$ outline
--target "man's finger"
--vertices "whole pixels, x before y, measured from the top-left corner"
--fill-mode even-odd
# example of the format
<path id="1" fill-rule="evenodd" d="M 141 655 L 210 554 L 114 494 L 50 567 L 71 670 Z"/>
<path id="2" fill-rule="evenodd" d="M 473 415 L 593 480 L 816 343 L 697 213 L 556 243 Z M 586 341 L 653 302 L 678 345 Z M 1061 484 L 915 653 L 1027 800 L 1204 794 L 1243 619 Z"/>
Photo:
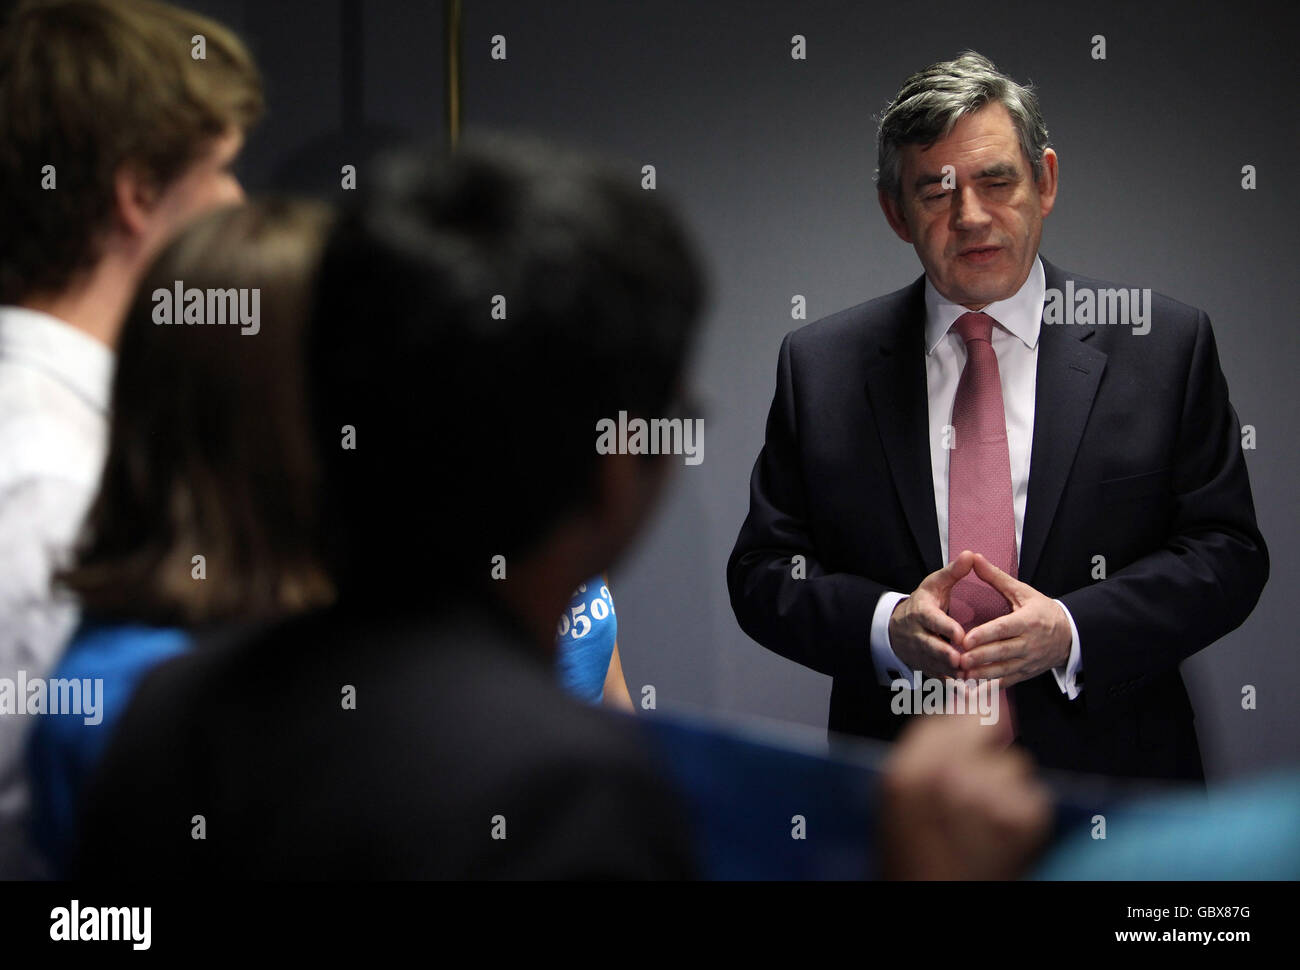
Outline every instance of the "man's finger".
<path id="1" fill-rule="evenodd" d="M 972 676 L 980 680 L 995 680 L 1000 682 L 1000 686 L 1004 688 L 1028 679 L 1024 674 L 1021 660 L 1012 660 L 983 666 L 967 672 L 967 676 Z"/>
<path id="2" fill-rule="evenodd" d="M 1001 640 L 1009 639 L 1022 635 L 1026 630 L 1026 624 L 1023 614 L 1013 612 L 992 619 L 968 631 L 963 638 L 960 647 L 963 651 L 969 651 L 981 646 Z"/>
<path id="3" fill-rule="evenodd" d="M 992 563 L 983 554 L 975 553 L 972 568 L 978 577 L 1006 597 L 1013 607 L 1019 605 L 1021 600 L 1020 591 L 1023 584 Z"/>
<path id="4" fill-rule="evenodd" d="M 923 639 L 924 645 L 930 654 L 929 659 L 931 666 L 946 675 L 950 675 L 959 672 L 961 668 L 961 654 L 946 641 L 932 634 L 924 634 Z"/>
<path id="5" fill-rule="evenodd" d="M 1013 637 L 1008 639 L 993 642 L 962 654 L 962 668 L 969 671 L 991 664 L 1026 658 L 1028 651 L 1028 644 L 1024 637 Z"/>
<path id="6" fill-rule="evenodd" d="M 925 609 L 918 614 L 921 626 L 932 633 L 947 640 L 955 649 L 959 649 L 968 635 L 963 627 L 952 617 L 936 608 L 934 609 Z"/>
<path id="7" fill-rule="evenodd" d="M 951 562 L 941 569 L 930 575 L 923 581 L 922 586 L 942 596 L 950 592 L 957 582 L 969 573 L 974 566 L 975 554 L 968 550 L 964 550 Z"/>

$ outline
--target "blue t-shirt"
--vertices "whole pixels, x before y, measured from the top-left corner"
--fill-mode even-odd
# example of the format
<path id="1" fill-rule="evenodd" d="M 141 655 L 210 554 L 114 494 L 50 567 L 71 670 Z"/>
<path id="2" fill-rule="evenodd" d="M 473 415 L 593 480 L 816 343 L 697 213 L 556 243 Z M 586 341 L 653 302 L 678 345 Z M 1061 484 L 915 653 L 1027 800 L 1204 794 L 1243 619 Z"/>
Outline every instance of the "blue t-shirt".
<path id="1" fill-rule="evenodd" d="M 558 625 L 556 643 L 557 663 L 561 684 L 574 695 L 591 703 L 598 703 L 602 700 L 604 684 L 611 661 L 617 637 L 617 619 L 611 594 L 602 577 L 597 576 L 578 587 Z"/>
<path id="2" fill-rule="evenodd" d="M 141 625 L 98 625 L 84 623 L 78 630 L 49 679 L 76 679 L 90 682 L 96 709 L 91 717 L 84 699 L 83 714 L 40 714 L 29 738 L 27 754 L 31 791 L 34 834 L 38 846 L 52 864 L 56 875 L 64 874 L 77 832 L 79 802 L 84 788 L 104 755 L 116 724 L 126 710 L 137 684 L 153 666 L 190 648 L 192 638 L 182 630 Z"/>

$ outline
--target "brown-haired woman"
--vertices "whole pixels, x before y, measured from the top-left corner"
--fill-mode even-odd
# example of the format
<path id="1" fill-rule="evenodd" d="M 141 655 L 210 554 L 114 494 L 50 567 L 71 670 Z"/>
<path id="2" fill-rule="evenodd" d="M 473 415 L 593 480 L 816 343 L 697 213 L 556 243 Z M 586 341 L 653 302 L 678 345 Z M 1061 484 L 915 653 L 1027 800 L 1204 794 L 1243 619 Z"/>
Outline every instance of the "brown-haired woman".
<path id="1" fill-rule="evenodd" d="M 112 395 L 109 447 L 99 493 L 89 510 L 74 561 L 57 580 L 80 600 L 83 621 L 52 676 L 92 685 L 81 715 L 47 713 L 38 720 L 28 749 L 36 840 L 58 872 L 70 856 L 80 796 L 138 682 L 154 664 L 189 648 L 196 630 L 265 620 L 330 601 L 332 589 L 318 565 L 315 502 L 317 475 L 307 424 L 301 348 L 317 262 L 332 218 L 327 207 L 312 203 L 270 200 L 221 210 L 194 223 L 161 253 L 141 283 L 124 326 Z"/>

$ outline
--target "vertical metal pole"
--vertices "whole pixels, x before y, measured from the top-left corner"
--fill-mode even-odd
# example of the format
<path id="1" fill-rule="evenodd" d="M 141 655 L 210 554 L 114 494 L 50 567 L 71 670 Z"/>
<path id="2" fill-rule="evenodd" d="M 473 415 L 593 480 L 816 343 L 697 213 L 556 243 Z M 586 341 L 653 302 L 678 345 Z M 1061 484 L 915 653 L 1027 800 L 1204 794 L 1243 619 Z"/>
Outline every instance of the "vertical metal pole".
<path id="1" fill-rule="evenodd" d="M 461 48 L 462 42 L 462 0 L 444 0 L 446 53 L 446 116 L 450 149 L 455 150 L 459 140 L 461 124 L 462 74 Z"/>
<path id="2" fill-rule="evenodd" d="M 353 136 L 362 130 L 364 123 L 364 29 L 365 23 L 361 7 L 361 0 L 344 0 L 340 5 L 340 33 L 341 39 L 339 80 L 340 84 L 341 128 L 345 136 Z"/>

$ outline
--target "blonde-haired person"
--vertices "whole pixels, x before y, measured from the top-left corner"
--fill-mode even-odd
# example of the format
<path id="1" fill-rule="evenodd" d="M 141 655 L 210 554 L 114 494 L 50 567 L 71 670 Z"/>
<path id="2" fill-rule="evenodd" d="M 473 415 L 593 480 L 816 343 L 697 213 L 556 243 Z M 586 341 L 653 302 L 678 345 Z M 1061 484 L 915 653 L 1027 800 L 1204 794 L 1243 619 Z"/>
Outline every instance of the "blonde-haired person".
<path id="1" fill-rule="evenodd" d="M 330 601 L 332 588 L 318 564 L 316 510 L 317 464 L 308 438 L 301 349 L 313 278 L 332 216 L 323 204 L 271 200 L 221 210 L 197 221 L 166 249 L 144 278 L 123 327 L 119 368 L 113 385 L 109 447 L 100 489 L 88 515 L 72 566 L 58 578 L 82 603 L 83 621 L 53 676 L 104 684 L 97 724 L 76 716 L 47 714 L 38 720 L 29 749 L 35 829 L 41 849 L 59 873 L 73 844 L 79 797 L 137 683 L 155 663 L 188 649 L 196 632 L 264 621 Z M 160 311 L 180 280 L 186 290 L 226 294 L 228 322 L 189 322 Z"/>
<path id="2" fill-rule="evenodd" d="M 44 677 L 76 620 L 73 604 L 51 595 L 50 578 L 92 498 L 103 460 L 108 390 L 118 332 L 135 284 L 152 257 L 175 231 L 199 213 L 243 197 L 231 165 L 263 106 L 261 82 L 249 52 L 233 33 L 208 18 L 147 0 L 45 0 L 17 4 L 0 25 L 0 243 L 0 679 Z M 0 716 L 0 879 L 39 875 L 25 837 L 27 796 L 21 754 L 26 718 Z M 205 58 L 192 58 L 192 37 L 205 38 Z"/>

